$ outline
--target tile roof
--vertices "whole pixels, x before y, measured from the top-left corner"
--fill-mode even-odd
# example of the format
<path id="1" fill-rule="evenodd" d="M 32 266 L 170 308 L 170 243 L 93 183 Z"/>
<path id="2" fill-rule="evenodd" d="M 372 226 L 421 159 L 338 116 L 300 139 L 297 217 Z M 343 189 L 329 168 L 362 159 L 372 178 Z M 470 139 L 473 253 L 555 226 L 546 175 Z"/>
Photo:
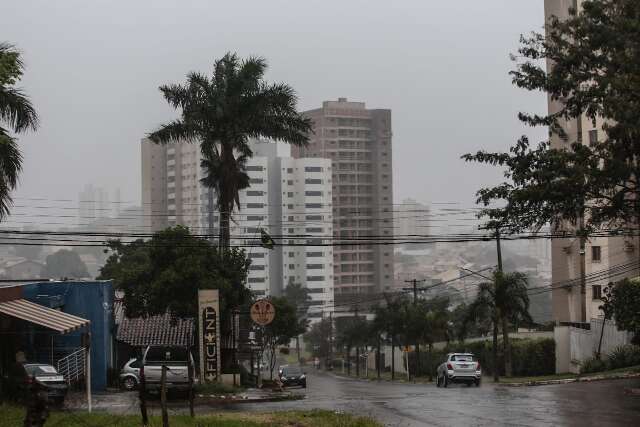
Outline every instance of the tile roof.
<path id="1" fill-rule="evenodd" d="M 118 326 L 117 330 L 116 339 L 117 340 L 135 347 L 145 347 L 149 345 L 175 345 L 182 346 L 193 345 L 194 341 L 194 320 L 191 318 L 182 318 L 172 319 L 168 313 L 163 315 L 152 316 L 145 318 L 141 317 L 137 318 L 127 318 L 124 314 L 124 306 L 122 301 L 115 300 L 114 305 L 114 312 Z"/>

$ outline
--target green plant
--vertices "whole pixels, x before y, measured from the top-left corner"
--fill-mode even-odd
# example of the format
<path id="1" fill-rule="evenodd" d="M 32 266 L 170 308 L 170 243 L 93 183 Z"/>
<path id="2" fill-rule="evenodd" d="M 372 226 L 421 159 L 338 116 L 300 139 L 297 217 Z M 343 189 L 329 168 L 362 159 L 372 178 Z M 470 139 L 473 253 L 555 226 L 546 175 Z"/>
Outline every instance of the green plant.
<path id="1" fill-rule="evenodd" d="M 640 365 L 640 346 L 632 345 L 626 345 L 620 346 L 613 350 L 607 357 L 606 362 L 607 369 L 615 369 L 628 367 L 638 365 Z"/>
<path id="2" fill-rule="evenodd" d="M 607 369 L 606 363 L 602 360 L 593 357 L 585 360 L 581 363 L 580 368 L 580 373 L 583 374 L 601 372 Z"/>

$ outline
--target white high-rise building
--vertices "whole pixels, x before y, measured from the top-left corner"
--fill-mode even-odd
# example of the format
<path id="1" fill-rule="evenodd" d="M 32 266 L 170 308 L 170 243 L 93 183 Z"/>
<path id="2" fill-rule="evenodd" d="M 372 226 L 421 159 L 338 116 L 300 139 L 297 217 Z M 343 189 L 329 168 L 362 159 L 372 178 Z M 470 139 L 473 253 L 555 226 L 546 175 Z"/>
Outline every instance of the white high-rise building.
<path id="1" fill-rule="evenodd" d="M 245 246 L 248 258 L 252 260 L 247 283 L 256 296 L 282 295 L 287 284 L 299 283 L 309 289 L 311 298 L 309 316 L 312 320 L 320 320 L 323 311 L 332 311 L 333 299 L 333 248 L 327 245 L 332 241 L 333 229 L 331 182 L 331 160 L 319 158 L 291 158 L 289 146 L 265 142 L 255 142 L 250 145 L 254 154 L 248 161 L 246 169 L 250 179 L 250 187 L 240 192 L 240 210 L 234 212 L 230 232 L 232 245 Z M 199 182 L 203 175 L 200 165 L 201 154 L 198 144 L 173 144 L 162 146 L 142 140 L 142 194 L 146 226 L 153 231 L 179 224 L 189 227 L 194 234 L 218 234 L 219 213 L 215 205 L 215 196 Z M 267 231 L 276 240 L 276 247 L 271 250 L 259 246 L 261 228 Z"/>
<path id="2" fill-rule="evenodd" d="M 83 225 L 91 223 L 99 219 L 107 218 L 111 216 L 111 207 L 108 192 L 103 188 L 99 187 L 95 187 L 91 184 L 87 184 L 79 194 L 78 201 L 78 224 Z"/>

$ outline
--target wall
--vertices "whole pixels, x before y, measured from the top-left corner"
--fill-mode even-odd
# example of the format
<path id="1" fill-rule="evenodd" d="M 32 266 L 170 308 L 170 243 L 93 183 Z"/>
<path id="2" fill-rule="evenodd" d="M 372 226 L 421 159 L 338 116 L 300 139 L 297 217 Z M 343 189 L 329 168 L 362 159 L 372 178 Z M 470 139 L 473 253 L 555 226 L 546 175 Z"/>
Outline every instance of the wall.
<path id="1" fill-rule="evenodd" d="M 108 369 L 112 368 L 113 354 L 112 342 L 113 343 L 112 333 L 114 325 L 113 308 L 113 287 L 111 281 L 73 282 L 50 282 L 36 283 L 25 285 L 23 289 L 24 298 L 42 305 L 54 308 L 60 308 L 63 312 L 84 318 L 90 321 L 91 343 L 92 389 L 98 391 L 106 390 Z M 63 352 L 68 353 L 80 346 L 80 336 L 83 331 L 79 330 L 68 334 L 55 336 L 55 347 Z"/>
<path id="2" fill-rule="evenodd" d="M 579 373 L 581 363 L 585 360 L 594 356 L 598 348 L 601 332 L 602 334 L 602 345 L 601 352 L 604 358 L 617 347 L 630 343 L 632 335 L 624 331 L 619 331 L 613 321 L 606 321 L 603 332 L 603 319 L 591 319 L 591 329 L 590 330 L 566 326 L 557 326 L 554 330 L 554 336 L 556 343 L 556 373 L 564 373 L 568 372 Z"/>

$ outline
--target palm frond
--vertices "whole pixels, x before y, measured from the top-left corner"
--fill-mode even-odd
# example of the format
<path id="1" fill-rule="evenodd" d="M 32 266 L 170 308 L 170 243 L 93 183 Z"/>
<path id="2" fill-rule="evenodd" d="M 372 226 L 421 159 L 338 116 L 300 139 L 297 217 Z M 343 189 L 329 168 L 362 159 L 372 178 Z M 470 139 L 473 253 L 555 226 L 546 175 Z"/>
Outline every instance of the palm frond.
<path id="1" fill-rule="evenodd" d="M 175 120 L 174 121 L 164 124 L 157 130 L 148 134 L 148 138 L 152 141 L 158 144 L 164 144 L 183 141 L 188 142 L 195 142 L 198 136 L 196 130 L 191 127 L 186 125 L 182 120 Z"/>
<path id="2" fill-rule="evenodd" d="M 10 193 L 17 186 L 18 180 L 18 176 L 22 168 L 22 156 L 18 147 L 16 140 L 7 135 L 4 129 L 0 128 L 0 220 L 7 216 L 12 205 L 12 199 Z"/>
<path id="3" fill-rule="evenodd" d="M 0 86 L 0 119 L 5 120 L 17 134 L 28 129 L 36 129 L 38 125 L 38 117 L 36 111 L 28 98 L 21 89 L 4 87 Z"/>

